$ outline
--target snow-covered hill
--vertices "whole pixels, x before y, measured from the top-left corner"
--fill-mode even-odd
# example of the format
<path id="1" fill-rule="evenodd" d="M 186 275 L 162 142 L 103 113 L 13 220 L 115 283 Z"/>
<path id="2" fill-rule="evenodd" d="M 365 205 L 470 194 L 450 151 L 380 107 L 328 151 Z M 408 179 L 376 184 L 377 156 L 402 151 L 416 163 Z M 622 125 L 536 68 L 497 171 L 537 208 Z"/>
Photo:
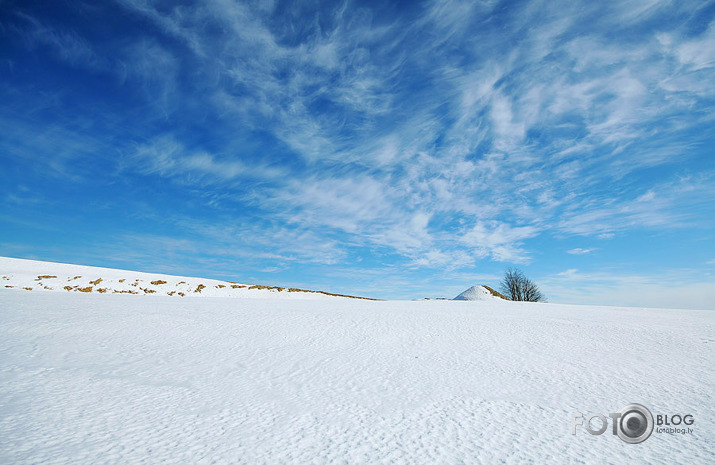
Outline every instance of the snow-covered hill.
<path id="1" fill-rule="evenodd" d="M 209 279 L 177 276 L 68 264 L 0 257 L 0 287 L 11 289 L 21 289 L 27 291 L 55 291 L 109 294 L 164 295 L 176 297 L 228 297 L 251 298 L 300 298 L 317 299 L 353 296 L 342 296 L 325 292 L 214 280 Z"/>
<path id="2" fill-rule="evenodd" d="M 452 300 L 466 300 L 470 301 L 489 300 L 504 300 L 491 290 L 485 286 L 476 285 L 469 288 L 458 295 Z"/>
<path id="3" fill-rule="evenodd" d="M 94 292 L 28 292 L 0 287 L 0 464 L 709 464 L 715 462 L 715 311 L 592 307 L 485 300 L 467 303 L 458 301 L 376 302 L 341 298 L 316 301 L 283 298 L 285 293 L 266 293 L 264 299 L 224 298 L 183 299 L 153 294 L 152 299 Z M 692 434 L 655 433 L 642 444 L 632 445 L 611 434 L 611 425 L 603 435 L 592 435 L 580 427 L 572 434 L 573 412 L 600 413 L 606 417 L 632 401 L 646 405 L 654 414 L 692 414 Z M 91 275 L 84 267 L 79 279 L 140 280 L 139 288 L 160 276 L 126 275 L 109 271 Z M 59 277 L 37 280 L 52 288 L 52 279 L 60 280 L 59 269 L 47 270 Z M 208 290 L 215 284 L 202 280 Z"/>

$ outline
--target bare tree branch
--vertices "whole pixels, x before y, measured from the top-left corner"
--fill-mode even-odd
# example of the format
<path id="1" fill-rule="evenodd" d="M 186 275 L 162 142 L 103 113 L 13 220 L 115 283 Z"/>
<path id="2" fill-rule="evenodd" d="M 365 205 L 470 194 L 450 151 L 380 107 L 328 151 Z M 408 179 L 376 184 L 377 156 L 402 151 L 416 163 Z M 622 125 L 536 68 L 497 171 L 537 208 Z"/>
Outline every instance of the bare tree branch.
<path id="1" fill-rule="evenodd" d="M 543 294 L 536 284 L 525 276 L 519 269 L 510 268 L 505 272 L 505 276 L 500 284 L 500 291 L 512 301 L 520 301 L 537 302 L 546 300 Z"/>

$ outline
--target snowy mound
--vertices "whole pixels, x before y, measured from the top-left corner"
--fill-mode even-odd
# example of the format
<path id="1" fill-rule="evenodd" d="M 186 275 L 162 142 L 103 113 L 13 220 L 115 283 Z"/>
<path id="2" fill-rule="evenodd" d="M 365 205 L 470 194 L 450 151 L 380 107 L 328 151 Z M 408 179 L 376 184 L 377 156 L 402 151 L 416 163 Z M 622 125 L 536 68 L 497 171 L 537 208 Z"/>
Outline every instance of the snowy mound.
<path id="1" fill-rule="evenodd" d="M 471 301 L 484 300 L 503 300 L 503 299 L 493 294 L 488 288 L 484 286 L 477 285 L 471 287 L 460 294 L 452 300 L 467 300 Z"/>
<path id="2" fill-rule="evenodd" d="M 8 289 L 19 289 L 27 291 L 50 291 L 113 294 L 157 295 L 179 297 L 297 298 L 320 298 L 353 297 L 318 291 L 310 291 L 301 289 L 240 283 L 200 278 L 168 275 L 68 264 L 0 257 L 0 287 Z"/>

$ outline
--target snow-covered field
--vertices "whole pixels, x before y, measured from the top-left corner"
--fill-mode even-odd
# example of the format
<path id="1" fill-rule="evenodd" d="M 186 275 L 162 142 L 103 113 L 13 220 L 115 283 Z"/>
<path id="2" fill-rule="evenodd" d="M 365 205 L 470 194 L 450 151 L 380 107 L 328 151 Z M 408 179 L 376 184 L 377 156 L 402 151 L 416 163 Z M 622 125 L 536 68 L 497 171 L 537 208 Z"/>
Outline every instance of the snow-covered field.
<path id="1" fill-rule="evenodd" d="M 704 464 L 715 463 L 715 311 L 594 307 L 515 303 L 498 300 L 462 301 L 377 302 L 313 295 L 319 299 L 274 298 L 281 293 L 266 294 L 265 298 L 217 297 L 186 299 L 165 296 L 31 291 L 0 288 L 0 463 L 15 464 L 210 464 L 491 464 L 495 463 Z M 631 446 L 610 433 L 591 435 L 581 428 L 572 436 L 572 412 L 608 414 L 631 402 L 643 403 L 655 414 L 693 414 L 693 434 L 654 433 L 645 442 Z"/>

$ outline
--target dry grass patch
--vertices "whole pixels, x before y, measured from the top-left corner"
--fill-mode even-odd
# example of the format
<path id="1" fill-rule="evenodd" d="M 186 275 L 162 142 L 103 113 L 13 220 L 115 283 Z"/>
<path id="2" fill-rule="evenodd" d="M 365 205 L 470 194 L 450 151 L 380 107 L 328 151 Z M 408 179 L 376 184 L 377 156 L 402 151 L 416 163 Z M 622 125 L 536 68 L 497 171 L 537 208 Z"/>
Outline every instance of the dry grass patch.
<path id="1" fill-rule="evenodd" d="M 23 287 L 23 289 L 29 291 L 33 290 L 33 288 L 29 287 Z"/>
<path id="2" fill-rule="evenodd" d="M 319 293 L 330 296 L 347 298 L 364 300 L 375 301 L 379 301 L 382 299 L 379 299 L 364 297 L 348 295 L 332 293 L 327 292 L 323 291 L 315 291 Z"/>
<path id="3" fill-rule="evenodd" d="M 48 279 L 57 278 L 57 276 L 53 275 L 39 275 L 38 277 L 37 275 L 36 281 L 38 281 L 44 279 Z"/>
<path id="4" fill-rule="evenodd" d="M 126 279 L 124 277 L 123 279 L 121 279 L 117 282 L 121 283 L 124 283 Z"/>
<path id="5" fill-rule="evenodd" d="M 249 290 L 254 289 L 276 290 L 279 292 L 283 291 L 286 288 L 274 286 L 254 285 L 253 285 L 249 287 Z"/>
<path id="6" fill-rule="evenodd" d="M 71 286 L 67 285 L 68 286 L 64 286 L 64 288 L 62 288 L 69 292 L 70 291 L 73 289 Z"/>
<path id="7" fill-rule="evenodd" d="M 246 288 L 248 286 L 243 285 L 233 284 L 232 283 L 231 288 L 236 289 L 242 288 Z"/>
<path id="8" fill-rule="evenodd" d="M 185 294 L 182 292 L 178 292 L 178 295 L 182 297 L 185 297 Z"/>
<path id="9" fill-rule="evenodd" d="M 89 281 L 90 284 L 93 285 L 97 285 L 103 281 L 103 279 L 101 278 L 99 278 L 93 281 Z"/>
<path id="10" fill-rule="evenodd" d="M 197 293 L 201 293 L 201 292 L 206 286 L 202 284 L 199 284 L 194 292 Z"/>
<path id="11" fill-rule="evenodd" d="M 172 296 L 177 292 L 175 291 L 171 291 L 167 293 L 167 295 Z"/>
<path id="12" fill-rule="evenodd" d="M 482 286 L 489 291 L 493 296 L 501 298 L 505 300 L 510 300 L 505 296 L 497 291 L 488 286 L 484 285 Z"/>
<path id="13" fill-rule="evenodd" d="M 166 284 L 167 282 L 168 281 L 160 280 L 154 280 L 156 281 L 151 281 L 152 286 L 153 285 L 157 285 Z"/>
<path id="14" fill-rule="evenodd" d="M 355 299 L 374 301 L 379 301 L 382 299 L 377 299 L 365 297 L 356 296 L 340 294 L 326 292 L 324 291 L 317 291 L 307 290 L 296 288 L 289 288 L 287 292 L 299 292 L 314 293 L 326 295 L 335 297 L 339 297 Z"/>
<path id="15" fill-rule="evenodd" d="M 100 288 L 96 290 L 98 291 L 96 292 L 101 293 L 105 293 L 107 292 L 107 288 Z"/>
<path id="16" fill-rule="evenodd" d="M 134 295 L 138 294 L 138 292 L 133 290 L 115 290 L 112 292 L 120 294 L 134 294 Z"/>
<path id="17" fill-rule="evenodd" d="M 89 287 L 81 288 L 77 288 L 78 291 L 86 293 L 90 293 L 92 292 L 92 288 L 90 285 Z"/>
<path id="18" fill-rule="evenodd" d="M 69 278 L 68 281 L 76 280 L 80 278 L 82 278 L 81 274 L 76 276 L 72 277 L 74 278 Z"/>
<path id="19" fill-rule="evenodd" d="M 221 284 L 219 285 L 217 285 L 216 288 L 225 288 L 226 286 Z"/>

